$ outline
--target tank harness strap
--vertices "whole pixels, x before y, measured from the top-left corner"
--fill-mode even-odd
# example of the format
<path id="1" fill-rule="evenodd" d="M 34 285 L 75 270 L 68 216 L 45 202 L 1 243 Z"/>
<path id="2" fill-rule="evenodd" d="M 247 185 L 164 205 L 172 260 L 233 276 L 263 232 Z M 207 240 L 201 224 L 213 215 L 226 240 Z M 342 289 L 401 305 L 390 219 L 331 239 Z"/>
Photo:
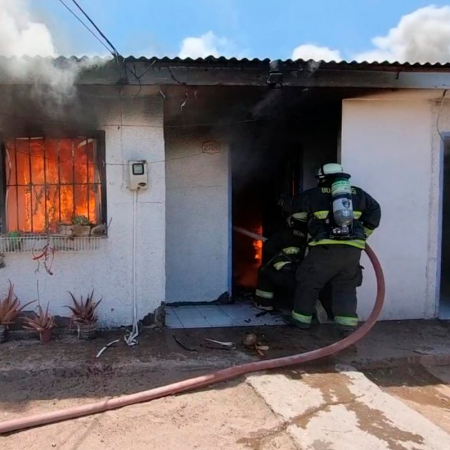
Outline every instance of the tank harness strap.
<path id="1" fill-rule="evenodd" d="M 364 250 L 366 245 L 365 241 L 356 239 L 348 240 L 323 239 L 322 239 L 318 241 L 310 241 L 309 246 L 313 247 L 323 245 L 345 245 L 355 247 Z"/>

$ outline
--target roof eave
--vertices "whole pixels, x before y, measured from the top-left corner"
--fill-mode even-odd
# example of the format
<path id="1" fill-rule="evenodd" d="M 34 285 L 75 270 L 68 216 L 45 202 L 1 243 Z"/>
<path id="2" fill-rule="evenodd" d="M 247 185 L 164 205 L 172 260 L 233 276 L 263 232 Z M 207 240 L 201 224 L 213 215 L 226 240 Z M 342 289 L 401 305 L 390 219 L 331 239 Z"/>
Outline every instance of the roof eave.
<path id="1" fill-rule="evenodd" d="M 201 59 L 159 58 L 143 58 L 127 57 L 118 63 L 113 59 L 87 58 L 60 58 L 53 59 L 29 58 L 38 62 L 49 61 L 57 67 L 82 67 L 74 83 L 79 86 L 100 85 L 108 86 L 121 85 L 150 85 L 213 86 L 267 86 L 270 70 L 279 70 L 283 75 L 283 87 L 328 87 L 398 89 L 450 89 L 450 64 L 417 64 L 352 62 L 294 61 L 276 61 L 253 59 L 220 58 L 210 57 Z M 25 80 L 15 81 L 5 75 L 14 58 L 0 58 L 0 84 L 31 84 Z"/>

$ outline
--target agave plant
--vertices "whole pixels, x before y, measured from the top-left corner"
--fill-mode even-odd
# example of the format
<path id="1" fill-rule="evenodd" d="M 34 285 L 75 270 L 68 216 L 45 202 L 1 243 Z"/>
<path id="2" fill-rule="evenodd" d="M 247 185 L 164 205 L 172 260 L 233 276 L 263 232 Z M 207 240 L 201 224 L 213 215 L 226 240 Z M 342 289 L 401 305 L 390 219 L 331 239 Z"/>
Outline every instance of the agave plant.
<path id="1" fill-rule="evenodd" d="M 49 304 L 44 312 L 43 308 L 39 304 L 38 308 L 38 312 L 34 315 L 36 316 L 31 318 L 27 317 L 23 319 L 25 324 L 24 328 L 32 331 L 36 331 L 40 333 L 46 330 L 51 330 L 55 325 L 55 321 L 53 316 L 49 313 L 48 308 L 49 310 Z"/>
<path id="2" fill-rule="evenodd" d="M 34 301 L 29 302 L 22 306 L 20 302 L 14 292 L 14 285 L 9 280 L 9 288 L 7 296 L 4 299 L 0 300 L 0 325 L 8 326 L 14 323 L 17 317 L 21 312 L 25 308 L 29 305 L 33 303 Z"/>
<path id="3" fill-rule="evenodd" d="M 85 301 L 81 295 L 79 302 L 71 292 L 69 292 L 73 302 L 73 306 L 67 306 L 72 312 L 72 321 L 79 325 L 86 325 L 93 324 L 97 323 L 98 317 L 96 310 L 101 301 L 101 299 L 95 303 L 94 299 L 94 290 L 88 295 Z"/>

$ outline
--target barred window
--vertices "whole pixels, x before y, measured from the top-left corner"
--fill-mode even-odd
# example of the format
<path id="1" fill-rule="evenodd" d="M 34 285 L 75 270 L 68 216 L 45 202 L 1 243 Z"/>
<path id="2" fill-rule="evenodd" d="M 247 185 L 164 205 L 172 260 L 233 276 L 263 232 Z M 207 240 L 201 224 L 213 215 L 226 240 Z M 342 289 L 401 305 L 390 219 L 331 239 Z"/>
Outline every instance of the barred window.
<path id="1" fill-rule="evenodd" d="M 103 161 L 104 155 L 103 147 L 97 138 L 87 137 L 66 138 L 60 139 L 40 137 L 36 138 L 14 138 L 6 140 L 4 144 L 4 203 L 6 227 L 2 231 L 29 233 L 57 233 L 59 224 L 71 224 L 73 216 L 85 216 L 93 224 L 102 224 L 105 219 L 105 193 Z"/>

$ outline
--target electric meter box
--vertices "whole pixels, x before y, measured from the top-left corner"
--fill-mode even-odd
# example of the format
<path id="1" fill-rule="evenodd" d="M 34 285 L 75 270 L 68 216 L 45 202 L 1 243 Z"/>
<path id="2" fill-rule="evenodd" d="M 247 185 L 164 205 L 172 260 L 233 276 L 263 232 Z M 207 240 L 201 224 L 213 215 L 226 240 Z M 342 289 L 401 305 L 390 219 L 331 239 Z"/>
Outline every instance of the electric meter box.
<path id="1" fill-rule="evenodd" d="M 142 190 L 146 190 L 148 187 L 148 171 L 147 162 L 142 160 L 143 161 L 129 161 L 129 182 L 128 186 L 129 190 L 133 191 Z"/>

